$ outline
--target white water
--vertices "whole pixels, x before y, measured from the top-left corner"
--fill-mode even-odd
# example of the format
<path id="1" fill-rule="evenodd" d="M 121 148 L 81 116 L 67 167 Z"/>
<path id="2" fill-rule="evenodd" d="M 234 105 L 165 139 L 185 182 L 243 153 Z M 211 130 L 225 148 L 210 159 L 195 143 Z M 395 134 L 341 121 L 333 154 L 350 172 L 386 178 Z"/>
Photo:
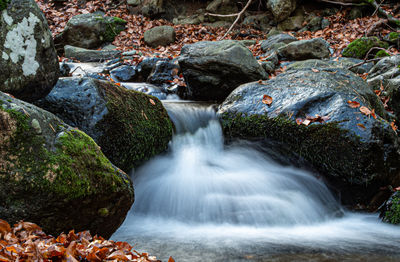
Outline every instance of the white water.
<path id="1" fill-rule="evenodd" d="M 374 261 L 391 261 L 392 257 L 399 255 L 398 247 L 400 243 L 400 228 L 380 223 L 376 216 L 372 215 L 353 214 L 343 211 L 324 183 L 305 171 L 279 165 L 264 155 L 248 146 L 233 146 L 225 147 L 221 128 L 213 110 L 209 108 L 189 105 L 185 103 L 166 103 L 167 108 L 176 126 L 177 131 L 171 143 L 169 152 L 148 162 L 133 175 L 136 196 L 135 203 L 127 219 L 122 226 L 114 235 L 114 239 L 130 241 L 137 244 L 137 248 L 145 250 L 163 259 L 171 255 L 178 261 L 295 261 L 324 261 L 327 253 L 334 253 L 329 261 L 343 261 L 350 253 L 352 261 L 366 261 L 374 256 Z M 382 255 L 389 252 L 390 257 Z"/>

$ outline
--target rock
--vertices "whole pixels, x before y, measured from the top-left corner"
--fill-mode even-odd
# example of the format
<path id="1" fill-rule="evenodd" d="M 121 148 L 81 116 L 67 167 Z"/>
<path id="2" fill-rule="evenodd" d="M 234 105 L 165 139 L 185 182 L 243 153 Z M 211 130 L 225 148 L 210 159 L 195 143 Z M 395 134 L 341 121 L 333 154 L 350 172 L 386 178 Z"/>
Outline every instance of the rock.
<path id="1" fill-rule="evenodd" d="M 163 106 L 157 98 L 123 88 L 105 81 L 101 81 L 90 78 L 60 78 L 52 92 L 45 98 L 37 103 L 41 107 L 57 115 L 67 123 L 84 131 L 97 142 L 106 156 L 116 165 L 127 172 L 143 161 L 165 150 L 172 136 L 172 124 Z"/>
<path id="2" fill-rule="evenodd" d="M 300 61 L 297 61 L 287 66 L 287 70 L 310 69 L 315 68 L 338 68 L 347 69 L 352 66 L 358 63 L 363 62 L 363 60 L 356 59 L 352 58 L 339 58 L 339 61 L 331 60 L 324 60 L 312 59 Z M 373 67 L 373 63 L 366 63 L 359 66 L 350 69 L 351 72 L 362 74 L 367 72 Z"/>
<path id="3" fill-rule="evenodd" d="M 65 57 L 75 59 L 81 62 L 99 62 L 116 58 L 120 56 L 121 52 L 117 50 L 92 50 L 73 46 L 67 45 L 64 47 L 65 53 Z"/>
<path id="4" fill-rule="evenodd" d="M 59 76 L 59 68 L 57 55 L 49 28 L 46 19 L 38 7 L 35 1 L 31 0 L 15 0 L 8 4 L 4 1 L 0 1 L 3 5 L 3 10 L 0 17 L 0 50 L 2 50 L 0 56 L 0 91 L 9 93 L 20 99 L 30 102 L 41 98 L 47 95 L 56 83 Z"/>
<path id="5" fill-rule="evenodd" d="M 316 58 L 317 59 L 328 58 L 330 54 L 329 48 L 329 44 L 324 40 L 320 38 L 316 38 L 309 40 L 302 40 L 293 42 L 286 45 L 278 49 L 278 55 L 289 60 L 303 60 Z"/>
<path id="6" fill-rule="evenodd" d="M 303 26 L 304 21 L 304 17 L 299 15 L 297 16 L 295 16 L 289 17 L 281 22 L 279 23 L 278 28 L 279 30 L 284 31 L 296 31 L 302 28 Z"/>
<path id="7" fill-rule="evenodd" d="M 269 10 L 271 11 L 275 18 L 275 20 L 279 22 L 284 20 L 289 17 L 292 12 L 296 9 L 296 0 L 269 0 L 267 5 L 268 5 Z"/>
<path id="8" fill-rule="evenodd" d="M 400 167 L 397 137 L 387 121 L 379 116 L 385 117 L 385 112 L 382 104 L 368 85 L 359 77 L 347 70 L 336 68 L 314 68 L 316 69 L 290 70 L 279 75 L 275 78 L 262 83 L 255 82 L 242 85 L 233 91 L 220 107 L 218 113 L 221 118 L 224 131 L 227 138 L 236 138 L 266 141 L 270 140 L 279 142 L 283 151 L 289 156 L 295 153 L 302 159 L 309 161 L 315 169 L 321 172 L 335 188 L 339 190 L 345 204 L 367 203 L 378 190 L 381 185 L 389 184 L 390 178 L 397 174 Z M 360 113 L 359 108 L 349 108 L 348 100 L 354 100 L 371 110 L 374 109 L 377 115 L 377 119 Z M 324 121 L 298 125 L 296 121 L 304 120 L 307 116 L 316 117 L 317 115 L 330 117 Z M 272 104 L 269 106 L 261 102 L 265 94 L 272 98 Z"/>
<path id="9" fill-rule="evenodd" d="M 400 118 L 400 55 L 390 57 L 384 58 L 377 63 L 369 72 L 367 79 L 367 83 L 371 86 L 376 90 L 381 90 L 381 96 L 388 98 L 387 104 L 399 120 Z M 383 90 L 380 89 L 383 87 Z"/>
<path id="10" fill-rule="evenodd" d="M 384 222 L 390 223 L 393 224 L 400 224 L 400 191 L 396 191 L 385 203 L 381 212 L 380 216 Z"/>
<path id="11" fill-rule="evenodd" d="M 108 17 L 103 14 L 105 13 L 98 12 L 94 13 L 76 15 L 69 20 L 63 32 L 55 37 L 56 49 L 62 52 L 64 46 L 67 45 L 90 49 L 95 49 L 108 42 L 113 42 L 115 37 L 122 31 L 125 29 L 126 21 L 117 17 Z"/>
<path id="12" fill-rule="evenodd" d="M 175 32 L 174 28 L 170 26 L 158 26 L 148 30 L 144 33 L 144 40 L 146 44 L 152 47 L 165 46 L 175 42 L 176 33 Z"/>
<path id="13" fill-rule="evenodd" d="M 146 57 L 137 65 L 138 79 L 139 80 L 145 82 L 143 81 L 147 81 L 148 78 L 153 69 L 157 63 L 157 62 L 162 61 L 168 62 L 170 60 L 166 58 L 150 57 Z"/>
<path id="14" fill-rule="evenodd" d="M 153 68 L 148 78 L 147 77 L 147 82 L 153 84 L 158 85 L 167 84 L 171 83 L 174 79 L 174 76 L 178 74 L 180 70 L 179 65 L 171 62 L 169 61 L 158 61 Z"/>
<path id="15" fill-rule="evenodd" d="M 350 11 L 349 16 L 348 14 L 348 19 L 351 20 L 357 19 L 358 18 L 362 18 L 363 16 L 363 10 L 361 8 L 357 7 L 353 7 Z"/>
<path id="16" fill-rule="evenodd" d="M 250 26 L 255 29 L 263 31 L 267 31 L 272 27 L 270 24 L 272 18 L 267 15 L 265 13 L 263 14 L 253 15 L 247 16 L 245 17 L 243 22 L 242 23 L 243 25 L 247 25 Z"/>
<path id="17" fill-rule="evenodd" d="M 281 34 L 272 35 L 265 40 L 261 41 L 261 48 L 264 52 L 268 52 L 268 51 L 277 49 L 276 46 L 276 44 L 280 43 L 287 44 L 292 43 L 290 42 L 298 41 L 297 38 L 294 37 L 290 35 L 281 33 Z"/>
<path id="18" fill-rule="evenodd" d="M 104 156 L 100 149 L 91 138 L 81 131 L 71 128 L 54 115 L 35 106 L 10 97 L 0 92 L 0 135 L 1 139 L 0 148 L 0 209 L 1 217 L 11 223 L 15 223 L 21 220 L 30 221 L 41 225 L 45 231 L 52 235 L 56 235 L 73 229 L 77 231 L 90 230 L 92 234 L 97 234 L 107 238 L 118 228 L 123 221 L 133 202 L 134 197 L 132 184 L 128 175 L 117 168 Z M 100 210 L 108 210 L 106 215 L 99 215 Z"/>
<path id="19" fill-rule="evenodd" d="M 397 46 L 395 47 L 400 48 L 400 33 L 396 32 L 392 32 L 388 34 L 384 37 L 384 39 L 385 41 L 391 44 Z"/>
<path id="20" fill-rule="evenodd" d="M 209 23 L 205 23 L 202 25 L 207 26 L 214 28 L 228 28 L 230 27 L 232 23 L 227 21 L 215 21 L 217 22 Z"/>
<path id="21" fill-rule="evenodd" d="M 141 9 L 141 13 L 145 16 L 153 19 L 159 17 L 166 12 L 163 3 L 164 5 L 163 0 L 143 0 Z"/>
<path id="22" fill-rule="evenodd" d="M 348 45 L 343 51 L 342 55 L 345 57 L 352 57 L 362 59 L 364 59 L 370 49 L 374 47 L 387 48 L 389 47 L 389 44 L 385 42 L 381 41 L 376 37 L 362 37 L 360 38 L 355 40 Z M 369 53 L 373 56 L 375 55 L 377 51 Z"/>
<path id="23" fill-rule="evenodd" d="M 110 71 L 110 74 L 113 80 L 117 82 L 126 82 L 133 81 L 135 77 L 136 73 L 136 71 L 135 67 L 127 65 L 122 65 Z"/>
<path id="24" fill-rule="evenodd" d="M 313 31 L 317 31 L 321 29 L 321 25 L 323 18 L 318 16 L 314 16 L 313 19 L 312 17 L 306 27 L 308 29 L 306 30 Z"/>
<path id="25" fill-rule="evenodd" d="M 274 73 L 277 68 L 275 64 L 273 62 L 269 61 L 265 62 L 262 62 L 261 64 L 265 71 L 269 74 L 270 74 Z"/>
<path id="26" fill-rule="evenodd" d="M 239 9 L 238 11 L 237 4 L 232 0 L 213 0 L 207 5 L 206 10 L 208 13 L 221 14 L 223 15 L 230 14 L 238 13 Z M 234 21 L 235 17 L 210 17 L 211 21 L 219 20 L 230 21 Z"/>
<path id="27" fill-rule="evenodd" d="M 178 61 L 186 82 L 188 86 L 189 94 L 193 99 L 200 100 L 222 100 L 228 96 L 230 92 L 234 90 L 239 85 L 244 83 L 261 79 L 267 79 L 268 75 L 253 56 L 249 49 L 239 42 L 230 40 L 222 41 L 206 41 L 198 42 L 194 44 L 186 45 L 182 48 Z"/>

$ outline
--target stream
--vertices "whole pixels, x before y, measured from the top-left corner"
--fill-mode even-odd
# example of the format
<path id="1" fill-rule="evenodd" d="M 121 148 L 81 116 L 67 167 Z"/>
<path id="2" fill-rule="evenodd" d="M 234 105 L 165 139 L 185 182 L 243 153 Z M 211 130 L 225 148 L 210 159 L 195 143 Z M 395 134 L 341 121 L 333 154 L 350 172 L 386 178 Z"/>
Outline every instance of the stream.
<path id="1" fill-rule="evenodd" d="M 176 127 L 176 131 L 167 152 L 152 159 L 133 172 L 132 177 L 135 189 L 135 202 L 125 221 L 111 239 L 121 241 L 126 241 L 133 245 L 136 250 L 145 251 L 164 261 L 171 256 L 177 261 L 347 261 L 376 261 L 381 262 L 400 261 L 400 227 L 381 223 L 377 214 L 353 213 L 345 210 L 323 182 L 311 173 L 292 167 L 279 164 L 247 143 L 236 143 L 225 146 L 222 130 L 213 108 L 208 106 L 185 102 L 168 102 L 163 102 Z"/>

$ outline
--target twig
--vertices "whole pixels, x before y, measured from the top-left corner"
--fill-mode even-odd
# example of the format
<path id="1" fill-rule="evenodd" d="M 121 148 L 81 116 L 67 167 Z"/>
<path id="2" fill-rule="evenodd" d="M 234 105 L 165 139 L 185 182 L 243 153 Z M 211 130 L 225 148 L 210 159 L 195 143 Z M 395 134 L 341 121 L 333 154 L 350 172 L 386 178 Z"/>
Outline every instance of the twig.
<path id="1" fill-rule="evenodd" d="M 221 39 L 218 40 L 224 39 L 233 28 L 235 25 L 239 20 L 241 16 L 246 10 L 250 5 L 253 0 L 249 0 L 245 6 L 237 15 L 237 17 L 228 30 Z"/>
<path id="2" fill-rule="evenodd" d="M 375 16 L 376 12 L 377 14 L 378 9 L 377 7 L 372 15 L 373 16 Z M 377 6 L 380 8 L 384 0 L 382 0 L 380 4 Z"/>
<path id="3" fill-rule="evenodd" d="M 331 0 L 319 0 L 320 2 L 324 2 L 334 4 L 346 6 L 362 6 L 366 4 L 363 3 L 359 4 L 357 3 L 341 2 L 339 2 Z"/>

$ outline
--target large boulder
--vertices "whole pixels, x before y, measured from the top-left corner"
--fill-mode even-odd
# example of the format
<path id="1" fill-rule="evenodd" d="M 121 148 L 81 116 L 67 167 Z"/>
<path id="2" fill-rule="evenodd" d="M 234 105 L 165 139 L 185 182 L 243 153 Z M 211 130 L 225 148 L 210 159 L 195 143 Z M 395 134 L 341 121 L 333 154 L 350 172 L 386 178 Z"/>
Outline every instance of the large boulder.
<path id="1" fill-rule="evenodd" d="M 305 40 L 295 41 L 288 44 L 284 46 L 279 48 L 278 51 L 279 56 L 289 60 L 296 60 L 317 59 L 328 58 L 330 54 L 329 45 L 326 41 L 321 38 L 316 38 L 309 40 Z"/>
<path id="2" fill-rule="evenodd" d="M 105 43 L 114 41 L 114 39 L 119 33 L 125 29 L 126 21 L 117 17 L 108 17 L 103 14 L 105 13 L 98 12 L 94 13 L 76 15 L 69 20 L 63 32 L 56 36 L 54 40 L 58 51 L 62 53 L 64 45 L 68 45 L 90 49 L 97 48 Z"/>
<path id="3" fill-rule="evenodd" d="M 26 101 L 34 101 L 47 95 L 56 83 L 59 75 L 59 69 L 57 56 L 51 34 L 46 19 L 38 7 L 34 0 L 13 0 L 8 3 L 5 1 L 0 1 L 3 4 L 0 19 L 0 91 L 12 94 L 17 97 Z"/>
<path id="4" fill-rule="evenodd" d="M 398 171 L 400 166 L 399 149 L 396 134 L 384 118 L 386 115 L 382 104 L 368 85 L 359 77 L 347 70 L 339 68 L 311 68 L 309 69 L 291 70 L 263 83 L 254 82 L 243 85 L 233 91 L 220 107 L 218 112 L 222 120 L 223 128 L 228 138 L 240 138 L 266 141 L 270 140 L 279 142 L 283 152 L 288 155 L 297 154 L 300 159 L 304 159 L 311 163 L 315 169 L 321 172 L 341 194 L 342 200 L 345 204 L 367 203 L 378 190 L 380 186 L 387 185 Z M 359 103 L 359 108 L 355 102 L 349 105 L 348 101 L 355 101 Z M 354 104 L 354 108 L 349 106 Z"/>
<path id="5" fill-rule="evenodd" d="M 121 56 L 121 51 L 115 50 L 93 50 L 67 45 L 64 48 L 66 58 L 70 58 L 75 59 L 81 62 L 101 62 L 107 60 L 113 59 L 118 57 Z"/>
<path id="6" fill-rule="evenodd" d="M 85 230 L 90 230 L 92 234 L 99 234 L 105 237 L 110 237 L 123 221 L 133 202 L 133 188 L 129 176 L 114 166 L 103 154 L 100 149 L 90 137 L 81 131 L 71 128 L 54 115 L 35 106 L 13 98 L 0 92 L 0 210 L 1 218 L 13 223 L 23 220 L 27 220 L 39 224 L 48 232 L 55 235 L 74 229 L 78 231 Z"/>
<path id="7" fill-rule="evenodd" d="M 82 130 L 92 137 L 99 145 L 106 156 L 117 166 L 127 172 L 145 160 L 165 150 L 172 136 L 172 124 L 165 109 L 157 98 L 138 92 L 128 90 L 106 81 L 102 81 L 91 78 L 60 78 L 57 84 L 47 97 L 37 102 L 39 106 L 57 115 L 67 123 Z"/>
<path id="8" fill-rule="evenodd" d="M 226 98 L 228 94 L 241 84 L 262 79 L 266 79 L 268 75 L 254 57 L 249 49 L 239 41 L 225 40 L 223 41 L 206 41 L 198 42 L 194 44 L 186 45 L 182 48 L 178 61 L 189 89 L 189 94 L 193 99 L 200 100 L 222 100 Z"/>
<path id="9" fill-rule="evenodd" d="M 400 118 L 400 55 L 384 58 L 379 61 L 369 72 L 367 80 L 367 83 L 371 85 L 375 90 L 380 91 L 382 96 L 387 98 L 387 104 L 394 113 L 399 120 Z M 383 90 L 380 90 L 382 86 Z"/>
<path id="10" fill-rule="evenodd" d="M 144 40 L 146 44 L 152 47 L 165 46 L 170 44 L 174 42 L 176 34 L 174 28 L 171 26 L 158 26 L 147 30 L 144 34 Z"/>
<path id="11" fill-rule="evenodd" d="M 289 17 L 292 12 L 296 9 L 296 0 L 268 0 L 267 4 L 270 11 L 271 11 L 275 18 L 275 20 L 279 22 L 284 20 Z"/>

